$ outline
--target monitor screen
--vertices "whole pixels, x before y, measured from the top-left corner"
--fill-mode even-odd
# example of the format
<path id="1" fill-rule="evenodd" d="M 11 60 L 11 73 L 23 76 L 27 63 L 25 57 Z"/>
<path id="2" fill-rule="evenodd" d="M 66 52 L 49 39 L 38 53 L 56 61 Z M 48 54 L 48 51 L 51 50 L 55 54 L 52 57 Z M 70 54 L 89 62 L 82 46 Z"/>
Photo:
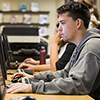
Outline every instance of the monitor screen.
<path id="1" fill-rule="evenodd" d="M 6 66 L 4 54 L 3 50 L 4 51 L 3 49 L 2 38 L 0 34 L 0 59 L 2 70 L 4 79 L 7 79 L 7 75 Z"/>

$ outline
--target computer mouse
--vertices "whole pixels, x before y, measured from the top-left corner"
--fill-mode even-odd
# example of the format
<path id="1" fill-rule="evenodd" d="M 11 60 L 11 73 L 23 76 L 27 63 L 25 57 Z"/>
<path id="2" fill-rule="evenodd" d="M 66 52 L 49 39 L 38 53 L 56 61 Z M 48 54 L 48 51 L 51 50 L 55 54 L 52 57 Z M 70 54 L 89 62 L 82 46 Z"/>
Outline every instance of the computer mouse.
<path id="1" fill-rule="evenodd" d="M 7 72 L 8 75 L 13 75 L 15 73 L 8 71 Z"/>
<path id="2" fill-rule="evenodd" d="M 6 88 L 9 89 L 10 88 L 10 84 L 6 84 Z"/>
<path id="3" fill-rule="evenodd" d="M 19 82 L 17 81 L 22 77 L 16 77 L 10 81 L 13 83 Z"/>
<path id="4" fill-rule="evenodd" d="M 34 97 L 30 96 L 23 96 L 19 98 L 17 99 L 19 100 L 36 100 Z"/>

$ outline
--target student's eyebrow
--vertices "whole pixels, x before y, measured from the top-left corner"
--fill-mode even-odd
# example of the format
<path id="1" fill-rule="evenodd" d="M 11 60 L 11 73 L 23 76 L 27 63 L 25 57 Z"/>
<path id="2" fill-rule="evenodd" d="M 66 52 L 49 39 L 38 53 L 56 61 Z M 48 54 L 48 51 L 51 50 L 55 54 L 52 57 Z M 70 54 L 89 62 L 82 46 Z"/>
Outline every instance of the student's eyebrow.
<path id="1" fill-rule="evenodd" d="M 60 23 L 63 22 L 65 22 L 65 20 L 61 20 Z"/>

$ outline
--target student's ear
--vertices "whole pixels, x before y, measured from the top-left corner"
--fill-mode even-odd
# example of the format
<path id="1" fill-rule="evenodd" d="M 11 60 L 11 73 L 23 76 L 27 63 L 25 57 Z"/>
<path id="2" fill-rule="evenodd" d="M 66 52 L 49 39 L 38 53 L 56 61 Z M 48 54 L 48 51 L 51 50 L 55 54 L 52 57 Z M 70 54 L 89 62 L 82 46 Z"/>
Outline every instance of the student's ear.
<path id="1" fill-rule="evenodd" d="M 82 24 L 82 20 L 78 18 L 76 21 L 76 24 L 78 30 Z"/>

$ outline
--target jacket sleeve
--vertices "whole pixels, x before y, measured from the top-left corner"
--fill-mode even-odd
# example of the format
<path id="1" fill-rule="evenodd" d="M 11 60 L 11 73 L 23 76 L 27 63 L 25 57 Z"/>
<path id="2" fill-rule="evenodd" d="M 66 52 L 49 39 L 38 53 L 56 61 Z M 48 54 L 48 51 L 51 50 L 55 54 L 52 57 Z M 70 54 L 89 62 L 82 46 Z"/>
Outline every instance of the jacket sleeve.
<path id="1" fill-rule="evenodd" d="M 63 77 L 63 78 L 67 76 L 68 76 L 68 72 L 67 71 L 63 69 L 64 70 L 62 70 L 55 72 L 50 71 L 52 70 L 46 71 L 42 71 L 38 74 L 34 74 L 34 78 L 38 80 L 44 80 L 45 82 L 49 82 L 56 78 Z M 68 65 L 69 67 L 69 62 L 66 67 L 66 70 Z"/>
<path id="2" fill-rule="evenodd" d="M 64 69 L 65 66 L 69 61 L 76 46 L 76 45 L 70 42 L 69 44 L 68 42 L 68 46 L 67 44 L 66 49 L 64 53 L 61 57 L 56 63 L 56 69 L 59 70 Z"/>
<path id="3" fill-rule="evenodd" d="M 97 78 L 98 80 L 97 75 L 99 71 L 100 62 L 98 58 L 94 55 L 90 53 L 88 54 L 86 54 L 78 58 L 78 59 L 71 69 L 70 69 L 69 73 L 65 75 L 66 71 L 65 70 L 67 70 L 68 66 L 66 66 L 64 70 L 59 71 L 53 73 L 51 72 L 47 72 L 46 75 L 42 75 L 45 74 L 43 73 L 39 74 L 42 76 L 39 77 L 43 77 L 45 76 L 45 79 L 47 75 L 50 75 L 50 77 L 53 77 L 50 82 L 44 82 L 44 80 L 41 80 L 37 83 L 32 83 L 32 92 L 46 94 L 89 94 L 92 89 L 94 84 Z M 98 86 L 98 84 L 95 85 Z M 50 74 L 47 74 L 48 73 Z"/>

